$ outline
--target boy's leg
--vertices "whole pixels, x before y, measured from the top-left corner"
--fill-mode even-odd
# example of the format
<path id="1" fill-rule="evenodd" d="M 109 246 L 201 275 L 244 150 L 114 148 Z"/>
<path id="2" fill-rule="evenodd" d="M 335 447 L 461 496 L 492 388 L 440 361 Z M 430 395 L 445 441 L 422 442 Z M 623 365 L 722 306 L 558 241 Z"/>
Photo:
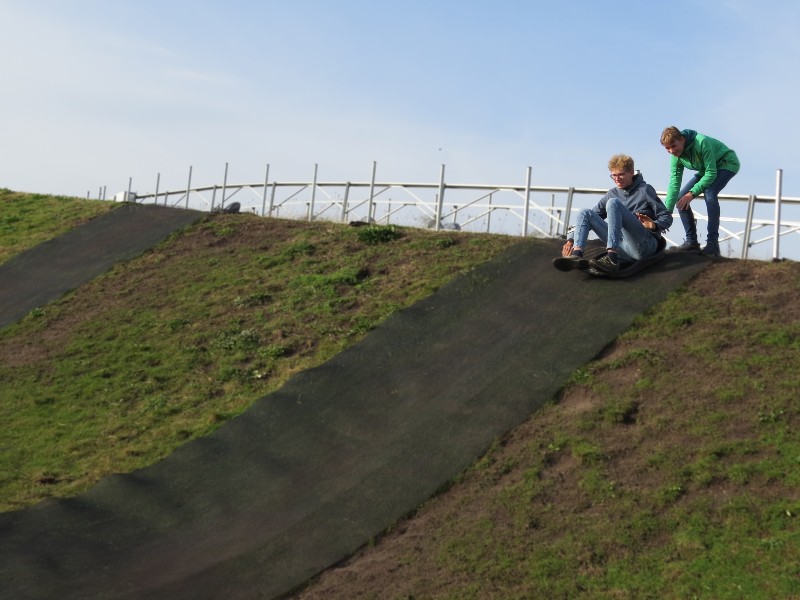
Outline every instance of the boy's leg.
<path id="1" fill-rule="evenodd" d="M 636 215 L 629 210 L 621 200 L 612 197 L 605 206 L 608 214 L 608 236 L 607 247 L 616 251 L 620 260 L 625 261 L 634 261 L 655 254 L 658 246 L 657 240 L 641 223 Z"/>
<path id="2" fill-rule="evenodd" d="M 604 235 L 604 231 L 605 223 L 593 209 L 582 209 L 579 214 L 574 235 L 574 246 L 570 257 L 564 259 L 556 258 L 553 265 L 560 270 L 568 271 L 574 269 L 584 270 L 589 267 L 589 261 L 582 256 L 591 231 L 598 233 L 598 228 L 600 232 L 598 235 Z"/>
<path id="3" fill-rule="evenodd" d="M 685 231 L 685 240 L 681 248 L 686 249 L 699 249 L 696 221 L 696 219 L 690 205 L 685 210 L 677 209 Z M 695 175 L 689 181 L 679 192 L 678 199 L 683 198 L 700 179 L 700 175 Z"/>
<path id="4" fill-rule="evenodd" d="M 553 264 L 556 269 L 563 271 L 570 271 L 574 269 L 585 270 L 589 265 L 588 260 L 583 258 L 583 254 L 590 230 L 590 220 L 592 211 L 588 209 L 584 209 L 579 212 L 573 236 L 573 247 L 569 256 L 560 256 L 553 259 Z"/>
<path id="5" fill-rule="evenodd" d="M 608 235 L 608 227 L 606 222 L 592 209 L 584 209 L 580 211 L 576 226 L 574 239 L 576 248 L 584 249 L 588 239 L 590 232 L 594 232 L 602 240 L 606 242 Z"/>
<path id="6" fill-rule="evenodd" d="M 696 220 L 691 207 L 688 207 L 684 210 L 678 209 L 679 215 L 680 218 L 685 231 L 685 235 L 684 244 L 680 247 L 688 249 L 699 248 L 699 243 L 697 240 L 697 231 Z"/>
<path id="7" fill-rule="evenodd" d="M 718 198 L 719 192 L 723 189 L 736 173 L 725 169 L 722 169 L 718 171 L 716 180 L 705 190 L 704 194 L 708 217 L 707 240 L 707 245 L 711 246 L 715 246 L 718 252 L 719 240 L 720 208 Z"/>
<path id="8" fill-rule="evenodd" d="M 605 241 L 607 237 L 607 227 L 605 221 L 594 211 L 590 209 L 582 209 L 579 214 L 573 238 L 574 244 L 572 252 L 569 257 L 558 257 L 553 260 L 553 265 L 558 269 L 562 271 L 569 271 L 575 269 L 583 270 L 589 267 L 589 261 L 583 257 L 583 251 L 588 240 L 589 233 L 593 231 Z"/>

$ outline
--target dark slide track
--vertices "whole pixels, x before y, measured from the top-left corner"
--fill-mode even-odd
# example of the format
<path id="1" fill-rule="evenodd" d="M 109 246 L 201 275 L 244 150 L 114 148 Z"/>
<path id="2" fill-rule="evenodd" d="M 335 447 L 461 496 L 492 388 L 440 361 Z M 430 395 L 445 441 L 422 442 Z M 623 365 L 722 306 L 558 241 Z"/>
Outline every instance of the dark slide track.
<path id="1" fill-rule="evenodd" d="M 280 597 L 347 556 L 418 506 L 484 453 L 494 440 L 522 422 L 558 392 L 574 371 L 594 358 L 641 314 L 702 270 L 709 262 L 698 255 L 672 253 L 646 271 L 624 280 L 597 279 L 582 273 L 561 273 L 550 265 L 560 241 L 523 241 L 500 257 L 453 281 L 430 297 L 394 315 L 357 344 L 321 366 L 302 373 L 209 436 L 187 444 L 166 459 L 140 471 L 108 477 L 86 493 L 71 499 L 49 500 L 28 509 L 0 514 L 0 599 L 243 599 Z M 71 231 L 72 243 L 92 244 L 95 250 L 73 253 L 87 258 L 87 268 L 69 267 L 75 278 L 60 285 L 75 288 L 97 266 L 88 267 L 91 255 L 119 259 L 139 252 L 140 235 L 98 237 Z M 65 242 L 56 240 L 34 250 L 38 263 L 24 259 L 17 292 L 14 272 L 0 271 L 3 292 L 0 313 L 3 324 L 17 318 L 6 298 L 30 294 L 33 264 L 54 264 Z M 150 211 L 130 210 L 128 222 L 149 218 Z"/>

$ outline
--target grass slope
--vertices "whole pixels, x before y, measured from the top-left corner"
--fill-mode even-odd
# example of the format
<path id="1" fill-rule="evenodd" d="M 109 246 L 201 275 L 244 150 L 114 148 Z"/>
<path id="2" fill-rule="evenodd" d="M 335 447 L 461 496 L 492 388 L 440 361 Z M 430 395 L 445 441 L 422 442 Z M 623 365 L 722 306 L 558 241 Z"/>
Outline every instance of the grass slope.
<path id="1" fill-rule="evenodd" d="M 578 371 L 556 400 L 502 439 L 449 489 L 350 560 L 322 574 L 294 599 L 549 599 L 554 598 L 661 599 L 757 599 L 800 598 L 800 418 L 797 401 L 800 384 L 800 318 L 795 304 L 800 290 L 799 263 L 721 261 L 711 265 L 697 280 L 642 317 L 597 360 Z"/>
<path id="2" fill-rule="evenodd" d="M 348 561 L 324 573 L 293 597 L 298 599 L 525 598 L 800 598 L 800 414 L 796 403 L 800 379 L 800 317 L 794 305 L 800 291 L 799 264 L 721 260 L 638 321 L 598 359 L 577 372 L 557 399 L 495 444 L 492 450 L 442 493 Z M 149 464 L 189 438 L 204 434 L 297 371 L 319 363 L 355 341 L 391 311 L 421 298 L 461 271 L 491 257 L 514 240 L 502 237 L 263 220 L 243 215 L 213 217 L 0 333 L 0 434 L 0 500 L 5 509 L 21 507 L 48 496 L 76 493 L 104 474 Z"/>
<path id="3" fill-rule="evenodd" d="M 428 295 L 454 275 L 488 259 L 518 240 L 502 236 L 459 234 L 390 227 L 352 227 L 336 224 L 263 219 L 250 215 L 214 215 L 47 306 L 35 309 L 21 322 L 0 331 L 0 510 L 18 509 L 48 497 L 77 494 L 108 473 L 131 471 L 157 461 L 188 440 L 205 435 L 280 385 L 294 373 L 318 365 L 359 339 L 394 311 Z M 17 248 L 34 244 L 53 227 L 40 216 L 58 199 L 31 197 L 26 211 L 16 196 L 13 202 L 22 218 L 12 221 Z"/>
<path id="4" fill-rule="evenodd" d="M 86 220 L 113 209 L 115 205 L 109 202 L 99 202 L 69 197 L 15 192 L 0 187 L 0 264 L 12 256 L 46 240 L 51 239 Z"/>

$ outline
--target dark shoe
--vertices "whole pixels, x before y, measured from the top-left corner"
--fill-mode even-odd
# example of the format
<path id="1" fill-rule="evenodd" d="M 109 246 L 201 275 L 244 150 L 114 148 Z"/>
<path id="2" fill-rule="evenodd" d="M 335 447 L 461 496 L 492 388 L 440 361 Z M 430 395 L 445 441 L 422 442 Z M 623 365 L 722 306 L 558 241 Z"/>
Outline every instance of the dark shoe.
<path id="1" fill-rule="evenodd" d="M 685 240 L 682 245 L 678 246 L 673 249 L 674 251 L 683 252 L 700 252 L 700 244 L 697 242 L 692 242 Z"/>
<path id="2" fill-rule="evenodd" d="M 575 255 L 571 255 L 567 257 L 557 257 L 552 261 L 555 268 L 561 271 L 570 271 L 574 269 L 581 270 L 586 270 L 589 266 L 589 261 L 584 257 Z"/>
<path id="3" fill-rule="evenodd" d="M 613 272 L 618 272 L 620 268 L 619 262 L 612 260 L 607 253 L 598 259 L 594 259 L 590 261 L 590 266 L 595 269 L 599 271 L 608 273 Z"/>
<path id="4" fill-rule="evenodd" d="M 703 255 L 711 257 L 720 257 L 721 256 L 719 245 L 714 243 L 708 243 L 702 248 L 701 252 Z"/>

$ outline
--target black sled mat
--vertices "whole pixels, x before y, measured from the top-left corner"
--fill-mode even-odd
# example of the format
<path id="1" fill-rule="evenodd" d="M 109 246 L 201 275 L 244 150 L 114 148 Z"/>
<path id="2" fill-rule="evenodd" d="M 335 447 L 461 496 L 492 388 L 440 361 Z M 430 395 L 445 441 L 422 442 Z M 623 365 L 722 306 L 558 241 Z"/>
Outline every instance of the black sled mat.
<path id="1" fill-rule="evenodd" d="M 585 272 L 590 275 L 614 279 L 627 278 L 647 268 L 661 260 L 665 255 L 666 242 L 663 238 L 659 238 L 658 252 L 654 255 L 634 262 L 621 265 L 620 270 L 615 272 L 611 271 L 607 272 L 590 266 Z M 605 248 L 592 258 L 600 258 L 606 254 Z"/>
<path id="2" fill-rule="evenodd" d="M 589 242 L 585 250 L 584 265 L 580 266 L 566 258 L 559 256 L 553 259 L 553 266 L 558 270 L 565 272 L 576 270 L 592 276 L 613 279 L 620 279 L 630 277 L 658 262 L 666 256 L 665 249 L 666 242 L 661 243 L 658 251 L 655 255 L 633 262 L 623 263 L 618 271 L 604 271 L 591 265 L 591 260 L 598 259 L 607 254 L 605 244 L 597 240 Z"/>
<path id="3" fill-rule="evenodd" d="M 556 394 L 575 370 L 595 357 L 640 314 L 699 272 L 709 261 L 687 255 L 667 256 L 644 276 L 616 281 L 571 276 L 552 269 L 551 260 L 560 250 L 561 242 L 523 241 L 497 259 L 452 282 L 428 298 L 394 315 L 355 346 L 319 367 L 300 374 L 207 437 L 189 443 L 161 462 L 134 473 L 110 477 L 77 498 L 49 501 L 21 511 L 0 514 L 0 599 L 164 599 L 177 600 L 279 598 L 344 558 L 416 508 L 483 454 L 493 441 L 521 423 Z"/>
<path id="4" fill-rule="evenodd" d="M 86 283 L 107 270 L 117 262 L 132 258 L 153 247 L 175 231 L 200 219 L 204 214 L 198 211 L 139 204 L 126 203 L 62 235 L 19 254 L 0 265 L 0 328 L 18 321 L 32 310 L 60 297 L 65 293 Z"/>

